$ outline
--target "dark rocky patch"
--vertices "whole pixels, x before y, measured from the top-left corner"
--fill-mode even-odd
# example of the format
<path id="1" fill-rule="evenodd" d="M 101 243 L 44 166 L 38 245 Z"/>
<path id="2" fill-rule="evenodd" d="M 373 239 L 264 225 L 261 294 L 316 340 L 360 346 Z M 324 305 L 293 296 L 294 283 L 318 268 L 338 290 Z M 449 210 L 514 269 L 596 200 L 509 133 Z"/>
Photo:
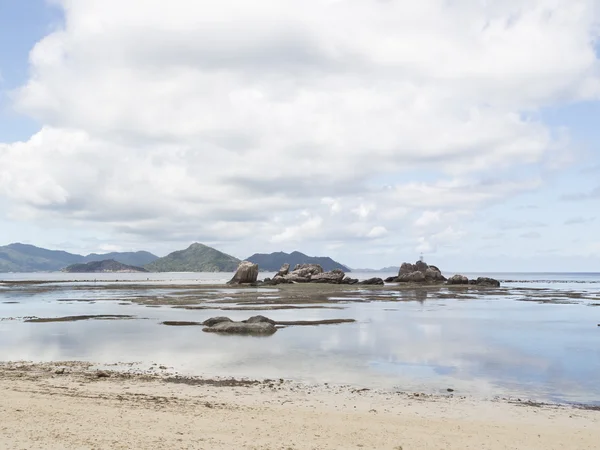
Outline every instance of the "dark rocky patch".
<path id="1" fill-rule="evenodd" d="M 198 322 L 186 321 L 163 321 L 165 322 L 161 322 L 161 324 L 169 326 L 203 326 L 203 323 Z"/>
<path id="2" fill-rule="evenodd" d="M 70 316 L 51 318 L 30 318 L 25 320 L 25 322 L 32 323 L 39 323 L 62 322 L 69 322 L 87 320 L 111 320 L 134 319 L 136 316 L 126 315 L 81 315 L 79 316 Z"/>

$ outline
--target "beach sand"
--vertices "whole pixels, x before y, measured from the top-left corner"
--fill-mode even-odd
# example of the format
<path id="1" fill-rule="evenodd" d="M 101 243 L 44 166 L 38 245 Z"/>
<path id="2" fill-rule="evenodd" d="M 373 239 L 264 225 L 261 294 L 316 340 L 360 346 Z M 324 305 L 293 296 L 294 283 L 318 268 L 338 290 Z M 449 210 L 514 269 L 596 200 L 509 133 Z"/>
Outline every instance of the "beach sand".
<path id="1" fill-rule="evenodd" d="M 405 450 L 484 449 L 600 449 L 600 411 L 553 405 L 534 405 L 505 400 L 483 400 L 451 394 L 445 396 L 358 390 L 349 386 L 309 385 L 280 380 L 255 382 L 217 379 L 177 378 L 157 366 L 152 369 L 155 375 L 102 372 L 87 363 L 37 363 L 0 363 L 0 449 L 278 449 L 400 449 Z"/>

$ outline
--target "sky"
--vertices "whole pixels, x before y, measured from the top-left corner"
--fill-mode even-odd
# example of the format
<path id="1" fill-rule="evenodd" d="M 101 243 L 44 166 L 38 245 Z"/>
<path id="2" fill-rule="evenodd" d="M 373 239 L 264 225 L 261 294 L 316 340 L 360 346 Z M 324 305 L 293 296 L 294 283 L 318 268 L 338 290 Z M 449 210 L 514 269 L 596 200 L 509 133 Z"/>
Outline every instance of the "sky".
<path id="1" fill-rule="evenodd" d="M 299 250 L 310 255 L 329 256 L 354 268 L 378 268 L 415 260 L 421 255 L 444 270 L 483 271 L 600 271 L 600 0 L 423 0 L 419 2 L 404 0 L 221 0 L 0 0 L 0 245 L 21 242 L 79 253 L 148 250 L 161 256 L 199 241 L 242 259 L 256 253 Z"/>

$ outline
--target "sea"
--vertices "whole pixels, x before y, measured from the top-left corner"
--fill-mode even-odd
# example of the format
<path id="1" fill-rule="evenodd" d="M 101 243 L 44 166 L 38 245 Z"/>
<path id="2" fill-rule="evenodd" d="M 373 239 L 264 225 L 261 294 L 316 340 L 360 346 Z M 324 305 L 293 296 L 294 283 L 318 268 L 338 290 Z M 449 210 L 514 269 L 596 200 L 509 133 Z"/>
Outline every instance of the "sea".
<path id="1" fill-rule="evenodd" d="M 161 296 L 179 295 L 176 285 L 223 285 L 212 290 L 225 299 L 235 290 L 224 285 L 234 274 L 230 273 L 121 273 L 113 274 L 13 273 L 0 275 L 0 361 L 90 361 L 101 367 L 116 363 L 125 367 L 128 362 L 153 371 L 159 364 L 180 375 L 286 379 L 309 383 L 325 383 L 395 391 L 466 395 L 488 398 L 502 397 L 533 401 L 600 405 L 600 273 L 524 273 L 464 274 L 472 278 L 488 276 L 502 281 L 502 289 L 490 291 L 472 288 L 456 297 L 444 288 L 436 290 L 386 290 L 389 299 L 381 300 L 380 293 L 367 287 L 356 290 L 355 297 L 336 300 L 337 309 L 303 309 L 260 311 L 185 310 L 169 306 L 143 305 L 130 300 L 139 296 L 135 286 L 145 283 L 144 295 Z M 220 314 L 239 321 L 254 314 L 262 314 L 276 320 L 356 319 L 354 323 L 322 326 L 286 327 L 269 337 L 225 336 L 202 332 L 202 327 L 171 327 L 160 324 L 165 321 L 201 321 Z M 131 315 L 133 320 L 92 320 L 69 322 L 27 323 L 26 318 L 110 314 Z M 392 273 L 352 273 L 354 278 L 389 277 Z M 260 288 L 265 296 L 277 296 L 277 288 Z M 53 281 L 51 289 L 45 289 L 40 281 Z M 4 281 L 28 281 L 17 286 Z M 261 272 L 261 278 L 274 275 Z M 117 282 L 121 289 L 111 289 Z M 130 283 L 131 289 L 121 288 Z"/>

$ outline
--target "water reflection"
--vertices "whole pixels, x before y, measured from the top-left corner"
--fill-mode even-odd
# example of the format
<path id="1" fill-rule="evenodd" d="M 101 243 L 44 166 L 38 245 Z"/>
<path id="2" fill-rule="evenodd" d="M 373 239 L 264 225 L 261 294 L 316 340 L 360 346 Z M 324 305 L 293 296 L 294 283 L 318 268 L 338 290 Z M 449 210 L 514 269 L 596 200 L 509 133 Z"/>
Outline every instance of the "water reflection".
<path id="1" fill-rule="evenodd" d="M 343 310 L 314 309 L 270 311 L 263 313 L 276 320 L 304 320 L 355 318 L 357 323 L 331 326 L 285 328 L 268 338 L 259 339 L 203 333 L 200 327 L 170 327 L 159 324 L 166 320 L 202 321 L 211 316 L 225 314 L 235 320 L 246 319 L 252 311 L 185 310 L 167 307 L 151 308 L 138 304 L 118 305 L 123 299 L 136 294 L 134 290 L 105 291 L 117 300 L 90 303 L 56 301 L 60 299 L 97 299 L 89 291 L 65 288 L 60 294 L 38 293 L 17 304 L 0 304 L 0 317 L 61 316 L 84 314 L 131 314 L 139 318 L 133 321 L 97 321 L 39 324 L 10 320 L 0 321 L 0 360 L 85 360 L 103 363 L 138 361 L 148 366 L 154 362 L 172 367 L 184 374 L 194 374 L 284 378 L 429 392 L 446 390 L 449 386 L 459 392 L 488 396 L 505 395 L 529 397 L 541 400 L 600 403 L 600 385 L 596 382 L 600 367 L 600 308 L 592 308 L 583 304 L 567 305 L 543 304 L 515 301 L 516 295 L 508 294 L 462 300 L 440 298 L 423 289 L 388 292 L 390 298 L 405 301 L 352 302 L 342 303 Z M 362 290 L 357 296 L 366 301 L 372 293 Z"/>

